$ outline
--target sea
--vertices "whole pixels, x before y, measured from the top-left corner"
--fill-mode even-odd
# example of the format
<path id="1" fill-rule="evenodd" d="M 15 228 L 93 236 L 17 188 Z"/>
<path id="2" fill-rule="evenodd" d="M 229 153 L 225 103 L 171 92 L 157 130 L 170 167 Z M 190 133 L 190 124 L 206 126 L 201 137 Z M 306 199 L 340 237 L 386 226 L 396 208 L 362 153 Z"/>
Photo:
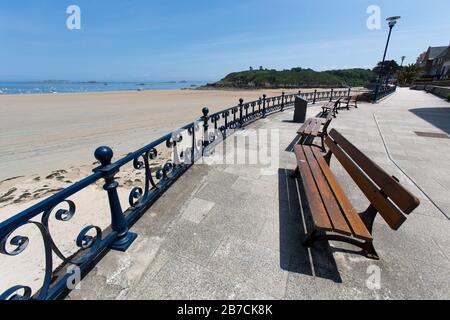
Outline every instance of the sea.
<path id="1" fill-rule="evenodd" d="M 193 89 L 205 85 L 208 81 L 186 81 L 172 81 L 128 82 L 101 82 L 95 81 L 83 82 L 63 81 L 17 82 L 0 82 L 0 94 L 32 94 L 55 93 L 68 93 L 91 92 L 127 91 L 167 90 L 184 89 Z"/>

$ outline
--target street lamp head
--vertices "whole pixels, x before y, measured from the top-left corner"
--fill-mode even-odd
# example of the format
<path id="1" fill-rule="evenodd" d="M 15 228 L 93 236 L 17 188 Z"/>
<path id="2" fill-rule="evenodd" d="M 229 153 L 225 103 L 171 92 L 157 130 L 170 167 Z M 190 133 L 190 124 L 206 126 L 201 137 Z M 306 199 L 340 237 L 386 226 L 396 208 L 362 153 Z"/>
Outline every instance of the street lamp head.
<path id="1" fill-rule="evenodd" d="M 401 17 L 399 16 L 393 16 L 386 19 L 386 22 L 387 20 L 390 28 L 394 27 L 397 22 Z"/>

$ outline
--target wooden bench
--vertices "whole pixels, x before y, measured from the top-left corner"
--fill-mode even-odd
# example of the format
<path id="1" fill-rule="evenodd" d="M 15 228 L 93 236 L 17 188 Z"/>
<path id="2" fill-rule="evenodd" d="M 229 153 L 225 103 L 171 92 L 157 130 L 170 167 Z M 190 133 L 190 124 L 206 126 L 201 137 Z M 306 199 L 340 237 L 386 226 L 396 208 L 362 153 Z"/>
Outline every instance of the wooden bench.
<path id="1" fill-rule="evenodd" d="M 331 123 L 332 119 L 332 115 L 330 114 L 325 118 L 312 118 L 307 120 L 300 128 L 296 133 L 301 136 L 300 141 L 299 139 L 299 144 L 307 144 L 312 145 L 315 138 L 320 137 L 321 139 L 321 148 L 325 153 L 325 139 L 328 135 L 328 128 Z"/>
<path id="2" fill-rule="evenodd" d="M 338 108 L 340 109 L 342 108 L 346 108 L 348 111 L 350 108 L 350 106 L 354 106 L 352 107 L 358 108 L 358 100 L 359 96 L 357 95 L 351 95 L 353 96 L 346 97 L 341 99 L 340 104 Z"/>
<path id="3" fill-rule="evenodd" d="M 341 102 L 341 98 L 337 99 L 339 100 L 328 102 L 323 106 L 322 107 L 322 116 L 332 114 L 333 117 L 336 117 L 336 114 L 338 114 L 338 109 Z"/>
<path id="4" fill-rule="evenodd" d="M 313 146 L 295 145 L 294 150 L 297 160 L 297 168 L 294 176 L 300 179 L 304 188 L 313 220 L 314 228 L 309 233 L 304 245 L 311 246 L 315 241 L 330 240 L 346 242 L 360 247 L 365 256 L 372 259 L 380 259 L 373 245 L 372 229 L 375 218 L 378 212 L 392 229 L 397 230 L 406 220 L 406 215 L 411 213 L 420 203 L 418 199 L 402 186 L 396 178 L 389 175 L 354 146 L 336 130 L 332 128 L 325 142 L 329 149 L 327 155 L 323 156 L 319 148 Z M 330 162 L 333 154 L 369 201 L 370 205 L 364 212 L 358 214 L 330 169 Z"/>

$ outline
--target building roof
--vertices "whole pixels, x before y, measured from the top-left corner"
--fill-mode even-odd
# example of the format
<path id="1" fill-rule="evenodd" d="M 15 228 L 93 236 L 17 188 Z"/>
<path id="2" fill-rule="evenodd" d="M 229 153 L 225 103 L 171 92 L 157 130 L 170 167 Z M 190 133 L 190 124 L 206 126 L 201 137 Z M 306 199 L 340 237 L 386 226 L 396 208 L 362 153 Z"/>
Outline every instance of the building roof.
<path id="1" fill-rule="evenodd" d="M 437 58 L 439 56 L 447 49 L 448 49 L 448 46 L 442 46 L 438 47 L 429 47 L 428 54 L 428 60 L 433 60 Z"/>
<path id="2" fill-rule="evenodd" d="M 444 58 L 450 56 L 450 46 L 447 46 L 449 47 L 445 47 L 447 48 L 441 52 L 437 57 L 436 55 L 436 59 L 440 58 Z"/>

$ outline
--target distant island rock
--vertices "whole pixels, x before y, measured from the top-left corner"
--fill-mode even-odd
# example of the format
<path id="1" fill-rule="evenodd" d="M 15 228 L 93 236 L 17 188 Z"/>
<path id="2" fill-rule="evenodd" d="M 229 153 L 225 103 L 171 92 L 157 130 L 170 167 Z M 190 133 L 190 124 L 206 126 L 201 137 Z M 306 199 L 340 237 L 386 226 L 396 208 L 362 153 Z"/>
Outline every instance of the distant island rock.
<path id="1" fill-rule="evenodd" d="M 321 72 L 310 69 L 296 68 L 280 71 L 264 69 L 243 71 L 231 73 L 221 80 L 215 83 L 210 83 L 202 87 L 202 89 L 227 88 L 253 89 L 264 88 L 270 89 L 285 88 L 302 88 L 325 87 L 347 87 L 366 86 L 375 80 L 376 76 L 373 71 L 366 69 L 362 69 L 358 68 L 337 70 L 321 71 Z"/>

